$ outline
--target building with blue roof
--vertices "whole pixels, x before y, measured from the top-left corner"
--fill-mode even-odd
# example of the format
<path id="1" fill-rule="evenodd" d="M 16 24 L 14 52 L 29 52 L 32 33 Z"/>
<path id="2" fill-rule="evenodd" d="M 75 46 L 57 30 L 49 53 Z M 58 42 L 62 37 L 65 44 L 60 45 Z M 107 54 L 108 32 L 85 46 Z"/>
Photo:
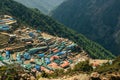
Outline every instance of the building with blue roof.
<path id="1" fill-rule="evenodd" d="M 0 20 L 0 24 L 4 24 L 6 23 L 2 20 Z"/>
<path id="2" fill-rule="evenodd" d="M 10 27 L 8 25 L 4 24 L 0 24 L 0 30 L 5 31 L 11 30 L 10 29 Z"/>

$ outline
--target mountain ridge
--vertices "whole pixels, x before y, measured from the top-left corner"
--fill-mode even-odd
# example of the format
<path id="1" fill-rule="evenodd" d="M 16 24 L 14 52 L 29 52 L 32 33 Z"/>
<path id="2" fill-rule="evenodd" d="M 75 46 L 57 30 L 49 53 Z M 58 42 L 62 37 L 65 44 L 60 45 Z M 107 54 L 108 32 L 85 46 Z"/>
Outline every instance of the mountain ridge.
<path id="1" fill-rule="evenodd" d="M 68 0 L 60 5 L 57 9 L 53 11 L 53 17 L 62 23 L 71 28 L 77 31 L 78 32 L 83 34 L 88 38 L 99 43 L 107 49 L 113 53 L 117 55 L 119 55 L 120 51 L 120 44 L 119 40 L 120 38 L 119 34 L 120 16 L 120 6 L 119 8 L 120 1 L 116 0 L 99 0 L 101 1 L 95 0 Z"/>
<path id="2" fill-rule="evenodd" d="M 61 1 L 55 0 L 14 0 L 16 1 L 23 4 L 28 7 L 32 8 L 36 8 L 40 10 L 41 10 L 41 12 L 45 14 L 49 14 L 49 12 L 61 4 L 64 0 L 59 0 Z"/>

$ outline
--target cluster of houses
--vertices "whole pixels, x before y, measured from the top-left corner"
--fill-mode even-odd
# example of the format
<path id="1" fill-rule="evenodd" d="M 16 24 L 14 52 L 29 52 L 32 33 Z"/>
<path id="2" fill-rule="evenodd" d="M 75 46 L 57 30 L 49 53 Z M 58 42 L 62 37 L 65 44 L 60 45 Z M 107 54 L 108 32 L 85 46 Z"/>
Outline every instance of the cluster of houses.
<path id="1" fill-rule="evenodd" d="M 7 31 L 11 29 L 11 26 L 9 25 L 16 23 L 17 22 L 12 16 L 6 15 L 1 15 L 0 18 L 0 30 L 3 31 Z"/>
<path id="2" fill-rule="evenodd" d="M 23 43 L 29 46 L 27 47 L 29 48 L 24 48 L 24 51 L 23 51 L 12 53 L 13 52 L 13 48 L 5 48 L 4 50 L 0 51 L 0 66 L 6 65 L 8 64 L 12 64 L 16 63 L 23 67 L 27 70 L 34 71 L 45 71 L 47 73 L 53 73 L 55 69 L 65 69 L 72 66 L 72 64 L 76 64 L 81 61 L 86 61 L 86 57 L 81 57 L 76 55 L 80 55 L 80 53 L 82 50 L 78 45 L 71 41 L 67 39 L 51 36 L 41 32 L 40 30 L 34 30 L 29 28 L 23 27 L 25 28 L 20 28 L 17 30 L 12 33 L 14 34 L 8 34 L 10 37 L 9 41 L 10 45 L 13 41 L 14 44 L 14 40 L 16 37 L 18 41 L 19 39 L 19 42 Z M 4 19 L 2 18 L 0 22 L 0 30 L 5 30 L 5 31 L 10 29 L 10 27 L 8 25 L 16 23 L 16 20 L 11 17 L 12 16 L 4 15 Z M 103 63 L 105 63 L 108 61 L 104 61 L 100 63 L 97 63 L 101 61 L 94 60 L 96 61 L 90 61 L 93 66 L 93 68 L 98 66 L 99 65 Z M 74 57 L 75 56 L 77 57 Z"/>
<path id="3" fill-rule="evenodd" d="M 67 39 L 56 37 L 50 36 L 46 36 L 46 34 L 41 32 L 40 30 L 34 30 L 29 28 L 25 28 L 21 29 L 20 28 L 12 33 L 14 34 L 9 36 L 16 37 L 18 41 L 19 39 L 21 43 L 22 42 L 26 44 L 30 44 L 33 46 L 27 49 L 25 47 L 24 51 L 19 52 L 15 52 L 13 55 L 12 53 L 14 49 L 12 48 L 5 48 L 3 52 L 1 50 L 0 59 L 0 66 L 2 66 L 6 64 L 10 64 L 17 63 L 19 64 L 27 70 L 33 70 L 35 69 L 37 71 L 45 71 L 46 73 L 50 73 L 54 71 L 55 69 L 68 68 L 72 63 L 72 59 L 73 55 L 78 55 L 79 51 L 81 50 L 79 46 L 73 42 Z M 12 40 L 11 38 L 10 43 Z"/>

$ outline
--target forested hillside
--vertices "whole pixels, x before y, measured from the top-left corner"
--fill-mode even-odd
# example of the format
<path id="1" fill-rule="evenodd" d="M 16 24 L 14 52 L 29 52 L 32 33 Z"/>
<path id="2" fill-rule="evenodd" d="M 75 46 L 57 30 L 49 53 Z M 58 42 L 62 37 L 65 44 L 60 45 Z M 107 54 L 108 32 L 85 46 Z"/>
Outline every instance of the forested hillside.
<path id="1" fill-rule="evenodd" d="M 120 0 L 67 0 L 67 1 L 60 5 L 57 9 L 53 11 L 53 17 L 67 26 L 77 31 L 78 32 L 83 34 L 88 38 L 97 42 L 106 48 L 113 53 L 117 55 L 119 55 L 120 51 Z"/>
<path id="2" fill-rule="evenodd" d="M 28 7 L 32 8 L 36 8 L 40 10 L 45 14 L 47 14 L 52 10 L 54 9 L 61 4 L 64 0 L 14 0 L 21 3 L 27 6 Z"/>
<path id="3" fill-rule="evenodd" d="M 50 34 L 55 35 L 61 37 L 67 38 L 75 42 L 81 46 L 92 58 L 114 58 L 114 57 L 111 52 L 108 51 L 104 48 L 98 44 L 90 40 L 89 40 L 81 34 L 79 34 L 76 32 L 66 27 L 58 22 L 57 22 L 51 18 L 42 14 L 41 13 L 41 12 L 36 9 L 30 9 L 24 6 L 23 5 L 12 0 L 0 0 L 0 15 L 4 14 L 8 14 L 12 16 L 17 19 L 18 23 L 21 24 L 22 22 L 22 24 L 31 26 L 36 29 L 40 29 L 40 30 Z"/>

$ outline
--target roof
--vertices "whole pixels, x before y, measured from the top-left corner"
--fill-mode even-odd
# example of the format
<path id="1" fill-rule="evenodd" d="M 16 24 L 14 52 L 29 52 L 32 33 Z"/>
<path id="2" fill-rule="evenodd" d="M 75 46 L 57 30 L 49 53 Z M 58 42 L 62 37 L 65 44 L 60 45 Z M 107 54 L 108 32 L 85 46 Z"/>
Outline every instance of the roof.
<path id="1" fill-rule="evenodd" d="M 8 25 L 4 24 L 0 24 L 0 30 L 5 30 L 6 31 L 10 29 Z"/>
<path id="2" fill-rule="evenodd" d="M 10 27 L 8 25 L 4 24 L 0 24 L 0 27 Z"/>
<path id="3" fill-rule="evenodd" d="M 6 48 L 6 50 L 12 50 L 12 48 Z"/>

